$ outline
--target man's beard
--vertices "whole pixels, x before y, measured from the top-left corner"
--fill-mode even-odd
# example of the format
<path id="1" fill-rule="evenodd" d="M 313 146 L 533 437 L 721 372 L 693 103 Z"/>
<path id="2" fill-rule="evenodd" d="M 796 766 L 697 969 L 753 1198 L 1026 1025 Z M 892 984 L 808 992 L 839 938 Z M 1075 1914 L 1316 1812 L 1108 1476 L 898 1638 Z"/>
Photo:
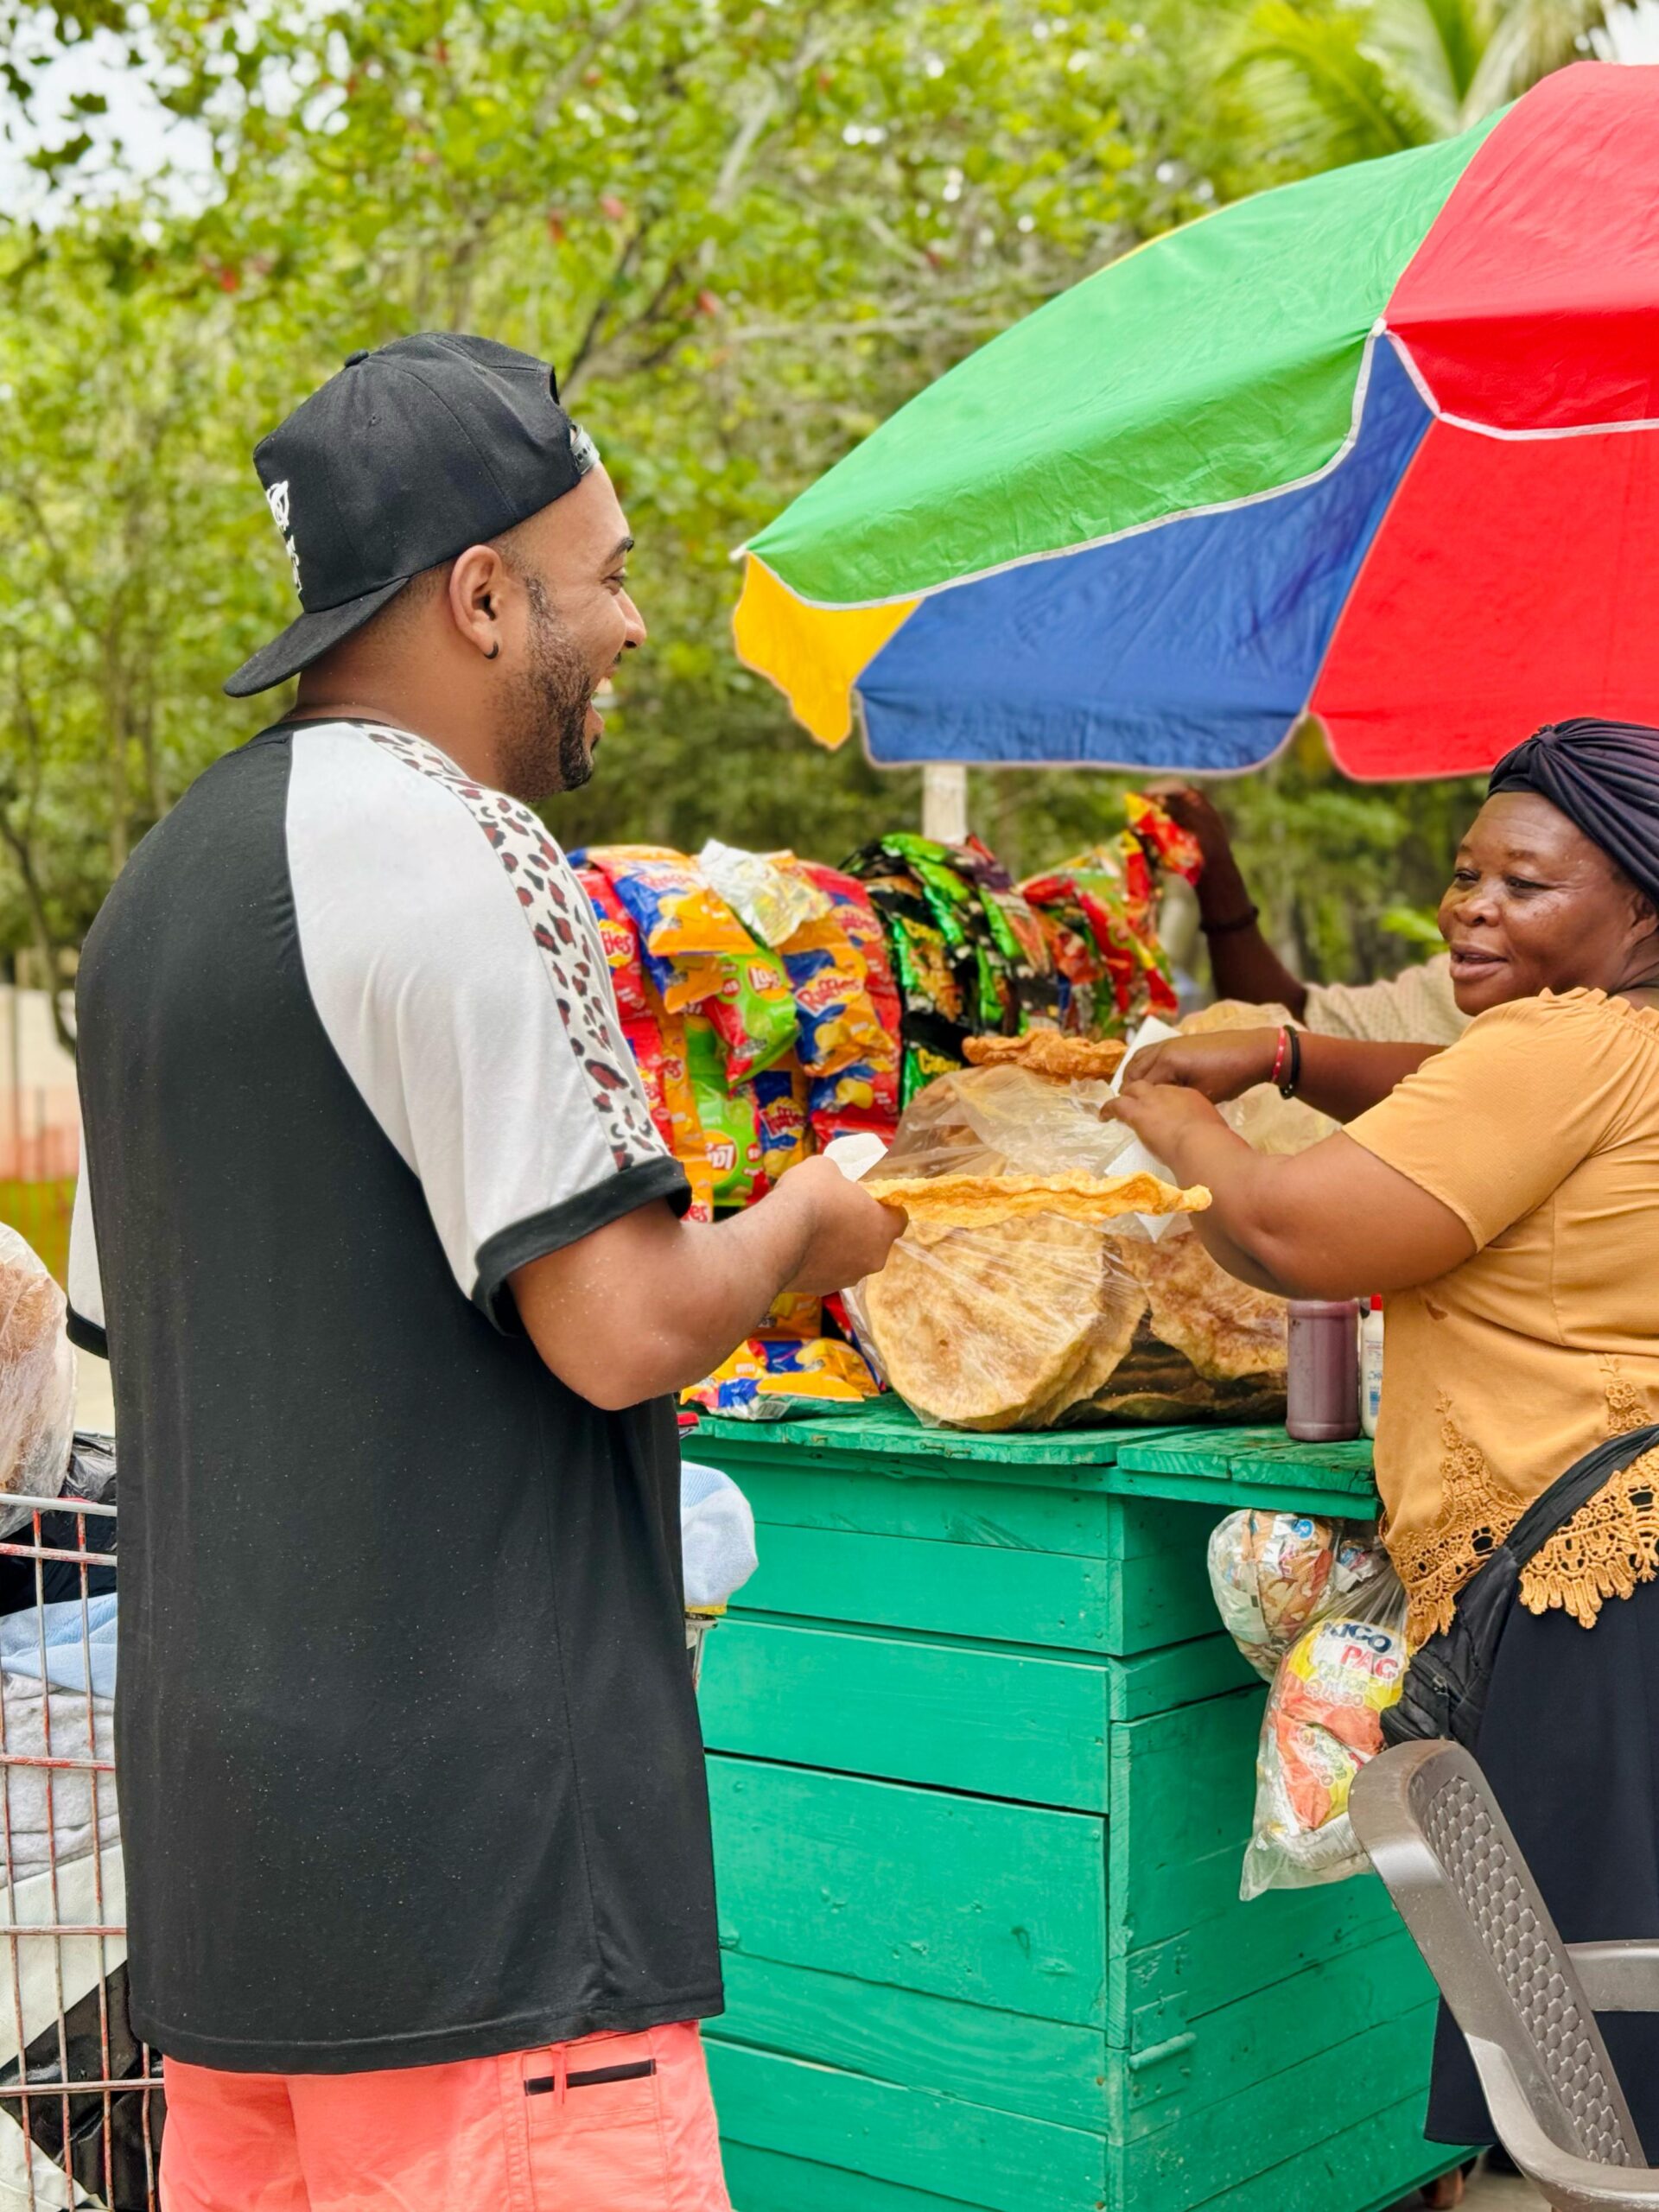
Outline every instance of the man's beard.
<path id="1" fill-rule="evenodd" d="M 586 740 L 586 721 L 594 687 L 592 674 L 575 641 L 552 607 L 541 579 L 528 575 L 523 578 L 531 619 L 528 666 L 512 678 L 502 701 L 498 758 L 499 786 L 511 796 L 530 803 L 581 786 L 592 776 L 593 762 Z"/>

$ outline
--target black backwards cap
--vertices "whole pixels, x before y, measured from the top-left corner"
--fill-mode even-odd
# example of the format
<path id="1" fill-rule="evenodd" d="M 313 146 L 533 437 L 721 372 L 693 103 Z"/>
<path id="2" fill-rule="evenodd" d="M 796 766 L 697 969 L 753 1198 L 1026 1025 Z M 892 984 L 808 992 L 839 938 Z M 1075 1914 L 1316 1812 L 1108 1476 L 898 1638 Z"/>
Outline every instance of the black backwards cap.
<path id="1" fill-rule="evenodd" d="M 555 373 L 546 363 L 493 340 L 465 334 L 420 334 L 359 353 L 256 447 L 254 462 L 291 563 L 302 613 L 225 683 L 229 696 L 252 696 L 294 676 L 367 621 L 416 575 L 503 533 L 574 489 L 598 461 L 593 443 L 559 404 Z"/>

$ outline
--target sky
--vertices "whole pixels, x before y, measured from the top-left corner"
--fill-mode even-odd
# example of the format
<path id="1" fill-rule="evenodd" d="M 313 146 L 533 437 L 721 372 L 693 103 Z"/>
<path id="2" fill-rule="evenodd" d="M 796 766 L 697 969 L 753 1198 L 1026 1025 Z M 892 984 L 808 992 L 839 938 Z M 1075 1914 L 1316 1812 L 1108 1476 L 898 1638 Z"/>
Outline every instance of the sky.
<path id="1" fill-rule="evenodd" d="M 58 137 L 67 102 L 76 92 L 102 92 L 109 102 L 109 113 L 88 124 L 99 151 L 88 160 L 101 166 L 118 154 L 130 171 L 152 175 L 170 159 L 181 175 L 180 191 L 188 201 L 193 173 L 205 183 L 208 171 L 204 136 L 193 126 L 168 116 L 139 75 L 126 66 L 119 42 L 101 34 L 64 54 L 47 73 L 39 105 L 40 131 L 49 139 Z M 48 188 L 22 158 L 40 138 L 22 127 L 3 96 L 0 100 L 0 204 L 12 215 L 49 212 Z M 1637 0 L 1637 5 L 1620 8 L 1614 20 L 1611 43 L 1616 58 L 1627 61 L 1659 63 L 1659 0 Z"/>

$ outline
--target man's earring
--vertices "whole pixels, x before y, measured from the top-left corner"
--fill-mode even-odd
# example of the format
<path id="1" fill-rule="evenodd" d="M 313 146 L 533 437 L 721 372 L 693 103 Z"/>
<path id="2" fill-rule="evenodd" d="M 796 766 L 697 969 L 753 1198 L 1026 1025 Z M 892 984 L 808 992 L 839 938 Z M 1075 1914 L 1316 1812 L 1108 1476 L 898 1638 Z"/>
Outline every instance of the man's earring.
<path id="1" fill-rule="evenodd" d="M 493 642 L 491 648 L 485 657 L 488 660 L 493 661 L 498 656 L 500 651 L 500 639 Z"/>

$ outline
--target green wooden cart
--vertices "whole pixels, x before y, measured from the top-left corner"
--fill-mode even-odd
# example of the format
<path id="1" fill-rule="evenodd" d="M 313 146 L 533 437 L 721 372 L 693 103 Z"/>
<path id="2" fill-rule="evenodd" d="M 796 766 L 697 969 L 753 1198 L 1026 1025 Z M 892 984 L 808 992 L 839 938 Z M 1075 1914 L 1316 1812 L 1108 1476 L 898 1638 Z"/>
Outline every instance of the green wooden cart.
<path id="1" fill-rule="evenodd" d="M 1452 2161 L 1421 2135 L 1433 1989 L 1375 1877 L 1239 1903 L 1263 1689 L 1218 1628 L 1205 1577 L 1205 1541 L 1220 1513 L 1245 1503 L 1365 1516 L 1375 1510 L 1368 1446 L 1296 1446 L 1278 1430 L 1098 1430 L 1021 1438 L 928 1431 L 892 1402 L 835 1421 L 760 1425 L 706 1420 L 687 1449 L 732 1473 L 754 1506 L 761 1567 L 706 1649 L 702 1681 L 728 2011 L 709 2027 L 710 2056 L 736 2212 L 1365 2212 L 1395 2203 Z"/>

